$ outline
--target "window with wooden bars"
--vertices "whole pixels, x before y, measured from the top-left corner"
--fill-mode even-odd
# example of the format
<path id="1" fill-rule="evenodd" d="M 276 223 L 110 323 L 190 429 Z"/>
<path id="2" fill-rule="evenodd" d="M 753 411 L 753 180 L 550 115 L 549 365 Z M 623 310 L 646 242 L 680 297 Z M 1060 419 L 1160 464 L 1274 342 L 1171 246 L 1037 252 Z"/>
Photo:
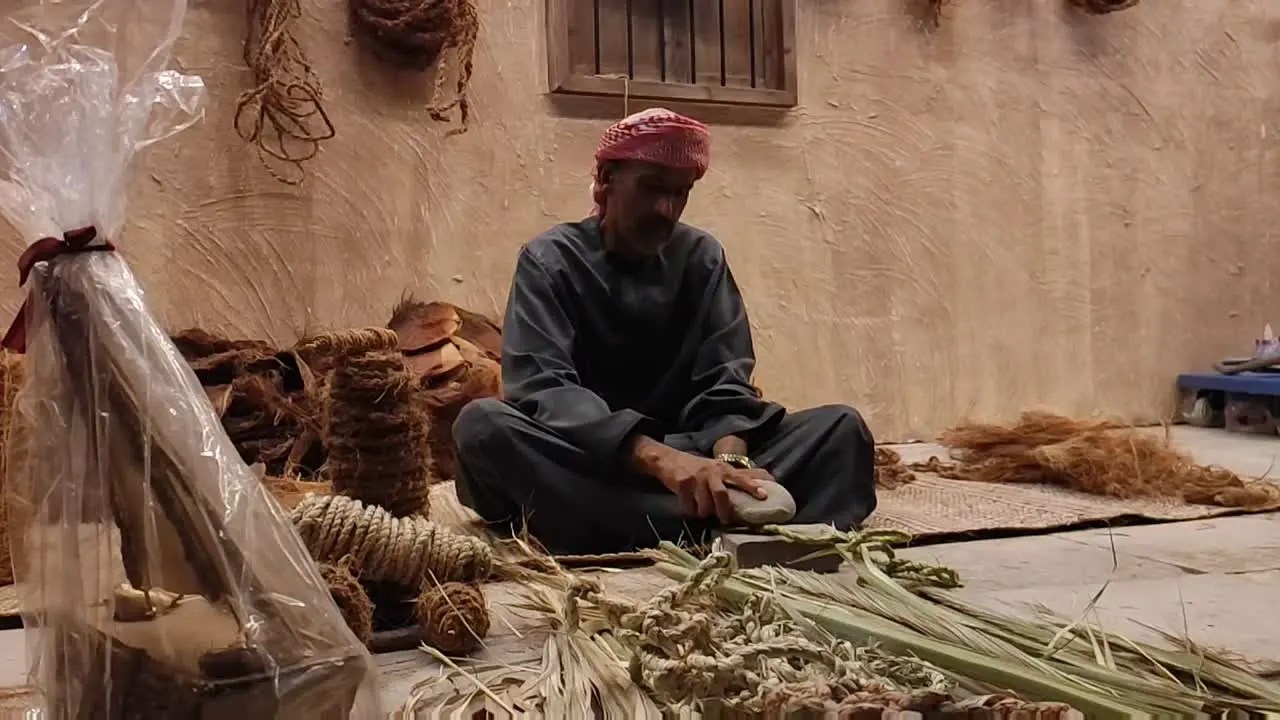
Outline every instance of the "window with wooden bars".
<path id="1" fill-rule="evenodd" d="M 547 0 L 547 41 L 551 92 L 561 94 L 609 96 L 733 105 L 792 107 L 798 102 L 793 51 L 795 0 Z"/>

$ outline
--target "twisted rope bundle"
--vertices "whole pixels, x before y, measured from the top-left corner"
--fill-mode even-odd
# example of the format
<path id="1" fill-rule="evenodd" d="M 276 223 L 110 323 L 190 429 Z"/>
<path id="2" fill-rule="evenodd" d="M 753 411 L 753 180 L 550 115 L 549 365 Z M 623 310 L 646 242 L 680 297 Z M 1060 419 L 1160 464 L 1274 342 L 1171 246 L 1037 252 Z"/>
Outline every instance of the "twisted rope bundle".
<path id="1" fill-rule="evenodd" d="M 631 651 L 631 674 L 662 706 L 689 707 L 704 698 L 719 698 L 725 710 L 781 716 L 804 712 L 830 713 L 880 708 L 922 710 L 938 708 L 948 700 L 953 683 L 935 667 L 917 659 L 890 655 L 873 647 L 856 647 L 844 640 L 821 644 L 805 637 L 771 595 L 754 594 L 736 614 L 715 612 L 715 588 L 733 573 L 732 561 L 726 553 L 713 553 L 686 582 L 667 589 L 642 605 L 606 597 L 595 580 L 577 579 L 566 597 L 565 624 L 570 629 L 577 628 L 580 601 L 589 601 L 605 613 L 619 641 Z"/>
<path id="2" fill-rule="evenodd" d="M 465 132 L 469 119 L 469 105 L 467 90 L 472 73 L 474 51 L 479 29 L 479 17 L 473 0 L 350 0 L 351 22 L 356 35 L 366 43 L 375 55 L 386 62 L 402 68 L 421 71 L 435 65 L 446 52 L 453 50 L 457 53 L 458 77 L 454 98 L 447 102 L 441 101 L 448 63 L 441 62 L 437 72 L 432 105 L 428 110 L 432 119 L 447 123 L 451 111 L 456 107 L 460 113 L 461 128 L 451 130 L 449 134 Z"/>
<path id="3" fill-rule="evenodd" d="M 439 582 L 457 581 L 466 582 L 483 580 L 489 576 L 493 565 L 492 549 L 480 538 L 456 534 L 419 516 L 395 518 L 381 507 L 369 506 L 345 496 L 308 494 L 292 511 L 292 520 L 313 558 L 320 562 L 335 562 L 347 555 L 351 555 L 363 581 L 388 582 L 416 589 L 432 578 Z"/>
<path id="4" fill-rule="evenodd" d="M 396 350 L 399 342 L 397 334 L 390 329 L 377 327 L 327 332 L 302 339 L 295 345 L 294 350 L 313 371 L 324 373 L 336 362 L 349 356 L 370 352 Z"/>
<path id="5" fill-rule="evenodd" d="M 257 147 L 259 156 L 269 173 L 276 179 L 287 184 L 300 184 L 304 177 L 302 163 L 316 156 L 321 142 L 335 136 L 334 128 L 322 104 L 322 93 L 319 81 L 295 35 L 296 27 L 302 16 L 300 0 L 248 0 L 248 34 L 244 46 L 244 60 L 252 75 L 254 87 L 242 93 L 238 99 L 234 124 L 241 137 Z M 275 167 L 277 162 L 293 169 L 286 175 Z"/>

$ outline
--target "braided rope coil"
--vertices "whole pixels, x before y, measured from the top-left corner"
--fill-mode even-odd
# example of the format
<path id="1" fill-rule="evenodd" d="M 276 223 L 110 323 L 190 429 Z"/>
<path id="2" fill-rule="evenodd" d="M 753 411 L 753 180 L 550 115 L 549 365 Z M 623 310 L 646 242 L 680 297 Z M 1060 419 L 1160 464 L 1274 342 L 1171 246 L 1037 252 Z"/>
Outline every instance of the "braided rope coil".
<path id="1" fill-rule="evenodd" d="M 493 567 L 492 549 L 482 540 L 472 536 L 458 534 L 419 516 L 394 517 L 383 508 L 339 495 L 307 494 L 292 512 L 292 520 L 308 550 L 317 562 L 335 562 L 350 554 L 362 580 L 391 583 L 417 589 L 430 579 L 442 583 L 451 581 L 472 582 L 487 579 Z"/>

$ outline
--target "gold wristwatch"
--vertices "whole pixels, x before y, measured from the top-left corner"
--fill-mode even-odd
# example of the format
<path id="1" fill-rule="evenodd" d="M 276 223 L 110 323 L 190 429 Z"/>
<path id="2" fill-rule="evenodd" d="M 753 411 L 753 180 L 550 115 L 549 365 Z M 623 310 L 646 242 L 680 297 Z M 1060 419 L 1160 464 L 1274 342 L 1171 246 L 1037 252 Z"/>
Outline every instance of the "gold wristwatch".
<path id="1" fill-rule="evenodd" d="M 720 453 L 716 455 L 715 459 L 721 462 L 740 469 L 753 469 L 755 466 L 748 456 L 735 453 Z"/>

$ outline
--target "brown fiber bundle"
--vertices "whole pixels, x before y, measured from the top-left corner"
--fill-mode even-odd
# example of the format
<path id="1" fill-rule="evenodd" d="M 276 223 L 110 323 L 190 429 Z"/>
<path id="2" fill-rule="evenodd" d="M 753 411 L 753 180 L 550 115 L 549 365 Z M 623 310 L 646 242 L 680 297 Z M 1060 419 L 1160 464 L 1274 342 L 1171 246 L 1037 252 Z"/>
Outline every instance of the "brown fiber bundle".
<path id="1" fill-rule="evenodd" d="M 200 328 L 196 327 L 180 331 L 170 337 L 182 356 L 190 362 L 199 359 L 232 351 L 247 350 L 256 350 L 268 355 L 273 354 L 276 350 L 267 342 L 255 340 L 234 340 Z"/>
<path id="2" fill-rule="evenodd" d="M 322 563 L 318 566 L 321 577 L 325 582 L 333 599 L 346 623 L 360 642 L 367 645 L 372 638 L 374 606 L 365 590 L 351 571 L 354 561 L 351 556 L 345 556 L 335 564 Z"/>
<path id="3" fill-rule="evenodd" d="M 301 164 L 317 156 L 321 142 L 335 137 L 334 127 L 324 108 L 320 82 L 297 38 L 303 17 L 301 0 L 247 0 L 247 36 L 243 45 L 244 61 L 251 75 L 253 86 L 239 95 L 234 122 L 236 130 L 244 140 L 255 146 L 266 170 L 278 181 L 288 184 L 300 184 L 305 176 Z"/>
<path id="4" fill-rule="evenodd" d="M 314 388 L 315 381 L 306 366 L 290 353 L 280 353 L 292 361 L 273 367 L 259 367 L 236 376 L 216 398 L 215 407 L 220 411 L 223 427 L 246 463 L 264 463 L 268 474 L 281 475 L 291 472 L 314 473 L 324 461 L 320 446 L 305 439 L 319 436 L 321 421 L 319 403 Z"/>
<path id="5" fill-rule="evenodd" d="M 395 517 L 428 514 L 428 499 L 430 463 L 428 440 L 429 421 L 421 389 L 405 367 L 401 353 L 394 351 L 376 351 L 350 358 L 335 369 L 330 380 L 325 442 L 328 458 L 327 473 L 335 492 L 385 509 Z"/>
<path id="6" fill-rule="evenodd" d="M 876 447 L 874 452 L 875 474 L 876 487 L 884 489 L 894 489 L 915 481 L 916 477 L 913 471 L 902 464 L 901 457 L 896 451 L 885 447 Z"/>
<path id="7" fill-rule="evenodd" d="M 1139 0 L 1069 0 L 1072 4 L 1083 9 L 1092 14 L 1106 14 L 1130 8 L 1138 4 Z"/>
<path id="8" fill-rule="evenodd" d="M 913 465 L 912 469 L 933 472 L 949 478 L 974 481 L 1054 484 L 1087 493 L 1121 498 L 1172 497 L 1191 503 L 1255 509 L 1280 506 L 1280 488 L 1266 482 L 1245 480 L 1223 468 L 1201 466 L 1171 447 L 1168 437 L 1156 437 L 1110 421 L 1077 420 L 1045 412 L 1028 412 L 1014 425 L 964 424 L 944 432 L 939 441 L 953 451 L 956 463 L 937 461 Z"/>
<path id="9" fill-rule="evenodd" d="M 224 429 L 246 463 L 264 463 L 267 474 L 279 476 L 292 472 L 311 477 L 324 463 L 323 448 L 318 440 L 321 430 L 320 396 L 313 371 L 295 350 L 278 351 L 268 343 L 258 340 L 233 340 L 199 328 L 192 328 L 173 335 L 172 340 L 188 362 L 219 415 Z"/>
<path id="10" fill-rule="evenodd" d="M 472 72 L 474 48 L 479 28 L 478 14 L 473 0 L 350 0 L 350 17 L 354 35 L 380 59 L 399 68 L 421 71 L 435 65 L 447 50 L 457 50 L 458 76 L 454 100 L 445 103 L 441 101 L 445 64 L 438 69 L 433 104 L 429 111 L 433 119 L 447 122 L 449 112 L 455 107 L 459 107 L 463 131 L 469 119 L 469 105 L 466 93 Z"/>
<path id="11" fill-rule="evenodd" d="M 18 508 L 12 506 L 10 501 L 15 489 L 13 484 L 21 481 L 15 476 L 23 465 L 26 438 L 25 425 L 16 406 L 17 396 L 25 381 L 25 364 L 23 355 L 0 350 L 0 516 L 0 586 L 14 583 L 14 576 L 10 538 L 10 528 L 25 526 L 25 513 L 17 512 Z M 11 482 L 10 473 L 12 468 L 15 475 Z"/>
<path id="12" fill-rule="evenodd" d="M 456 582 L 449 582 L 438 586 L 428 585 L 419 597 L 415 607 L 415 616 L 423 631 L 423 642 L 447 655 L 465 655 L 474 650 L 488 633 L 490 620 L 484 596 L 479 586 Z"/>

